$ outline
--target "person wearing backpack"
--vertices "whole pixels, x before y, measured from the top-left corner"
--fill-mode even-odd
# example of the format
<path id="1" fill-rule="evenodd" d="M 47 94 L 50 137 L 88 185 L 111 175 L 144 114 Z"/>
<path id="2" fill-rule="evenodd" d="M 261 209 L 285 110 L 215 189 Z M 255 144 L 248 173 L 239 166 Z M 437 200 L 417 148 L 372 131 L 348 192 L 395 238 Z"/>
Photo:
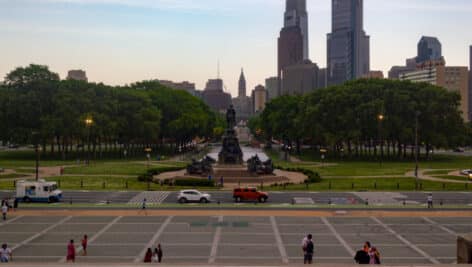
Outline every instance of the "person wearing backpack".
<path id="1" fill-rule="evenodd" d="M 305 243 L 304 250 L 304 264 L 312 264 L 314 251 L 314 245 L 311 234 L 309 234 Z"/>

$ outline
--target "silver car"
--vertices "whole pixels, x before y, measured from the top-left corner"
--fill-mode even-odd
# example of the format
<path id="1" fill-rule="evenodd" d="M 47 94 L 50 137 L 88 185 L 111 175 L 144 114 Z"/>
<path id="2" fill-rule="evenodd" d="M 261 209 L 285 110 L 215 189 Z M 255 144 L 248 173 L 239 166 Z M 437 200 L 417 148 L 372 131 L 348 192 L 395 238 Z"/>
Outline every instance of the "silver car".
<path id="1" fill-rule="evenodd" d="M 180 203 L 196 202 L 205 203 L 209 203 L 211 200 L 211 195 L 207 194 L 208 193 L 203 193 L 197 190 L 181 190 L 178 195 L 176 200 Z"/>

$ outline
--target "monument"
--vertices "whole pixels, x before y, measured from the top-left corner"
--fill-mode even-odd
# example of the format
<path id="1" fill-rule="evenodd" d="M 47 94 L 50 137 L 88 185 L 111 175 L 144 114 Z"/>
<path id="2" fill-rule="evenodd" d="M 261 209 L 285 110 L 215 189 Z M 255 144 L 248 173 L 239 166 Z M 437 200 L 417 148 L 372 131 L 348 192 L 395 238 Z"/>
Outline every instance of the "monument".
<path id="1" fill-rule="evenodd" d="M 222 148 L 218 155 L 218 163 L 224 165 L 228 164 L 229 165 L 243 165 L 243 154 L 239 144 L 239 141 L 237 137 L 236 132 L 234 128 L 236 125 L 236 113 L 232 104 L 227 111 L 226 115 L 227 127 L 223 136 Z"/>

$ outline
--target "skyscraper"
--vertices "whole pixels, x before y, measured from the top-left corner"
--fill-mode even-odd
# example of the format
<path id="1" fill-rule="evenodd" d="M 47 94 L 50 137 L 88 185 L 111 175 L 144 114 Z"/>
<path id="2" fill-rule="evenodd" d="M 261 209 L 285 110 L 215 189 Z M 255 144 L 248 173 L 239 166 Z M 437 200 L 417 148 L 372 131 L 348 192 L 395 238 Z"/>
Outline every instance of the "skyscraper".
<path id="1" fill-rule="evenodd" d="M 363 28 L 363 0 L 332 0 L 332 32 L 327 35 L 327 45 L 328 49 L 327 56 L 327 77 L 329 85 L 333 85 L 340 84 L 346 81 L 359 78 L 370 72 L 370 38 L 365 32 Z"/>
<path id="2" fill-rule="evenodd" d="M 468 48 L 470 49 L 469 52 L 469 121 L 472 121 L 472 45 Z"/>
<path id="3" fill-rule="evenodd" d="M 416 61 L 418 63 L 423 63 L 429 61 L 436 61 L 443 60 L 442 53 L 442 46 L 439 40 L 435 37 L 433 37 L 423 36 L 420 40 L 418 44 L 418 51 Z"/>
<path id="4" fill-rule="evenodd" d="M 286 0 L 286 10 L 284 16 L 284 27 L 291 27 L 296 26 L 300 27 L 303 41 L 303 59 L 308 59 L 309 57 L 308 24 L 308 14 L 306 8 L 306 0 Z"/>
<path id="5" fill-rule="evenodd" d="M 243 69 L 241 69 L 241 72 L 238 84 L 238 96 L 239 98 L 246 97 L 246 80 L 244 74 Z"/>

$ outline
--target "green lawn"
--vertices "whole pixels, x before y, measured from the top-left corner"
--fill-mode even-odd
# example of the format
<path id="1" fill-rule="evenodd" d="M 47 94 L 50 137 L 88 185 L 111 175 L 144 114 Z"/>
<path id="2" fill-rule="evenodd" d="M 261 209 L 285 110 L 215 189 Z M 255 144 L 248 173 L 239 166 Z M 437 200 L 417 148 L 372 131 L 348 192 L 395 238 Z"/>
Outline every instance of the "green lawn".
<path id="1" fill-rule="evenodd" d="M 64 169 L 64 174 L 69 175 L 77 174 L 102 175 L 139 175 L 145 173 L 147 169 L 147 164 L 143 163 L 135 162 L 115 161 L 117 162 L 92 162 L 91 165 L 87 166 L 68 167 Z M 184 168 L 185 164 L 181 163 L 169 162 L 163 163 L 151 163 L 148 168 L 165 167 L 180 167 Z"/>
<path id="2" fill-rule="evenodd" d="M 23 174 L 16 173 L 6 174 L 1 174 L 0 172 L 0 179 L 9 179 L 22 178 L 26 176 Z"/>
<path id="3" fill-rule="evenodd" d="M 466 182 L 467 181 L 471 181 L 468 177 L 464 176 L 459 176 L 445 175 L 441 175 L 439 176 L 435 176 L 433 177 L 439 178 L 453 180 L 462 181 Z"/>

